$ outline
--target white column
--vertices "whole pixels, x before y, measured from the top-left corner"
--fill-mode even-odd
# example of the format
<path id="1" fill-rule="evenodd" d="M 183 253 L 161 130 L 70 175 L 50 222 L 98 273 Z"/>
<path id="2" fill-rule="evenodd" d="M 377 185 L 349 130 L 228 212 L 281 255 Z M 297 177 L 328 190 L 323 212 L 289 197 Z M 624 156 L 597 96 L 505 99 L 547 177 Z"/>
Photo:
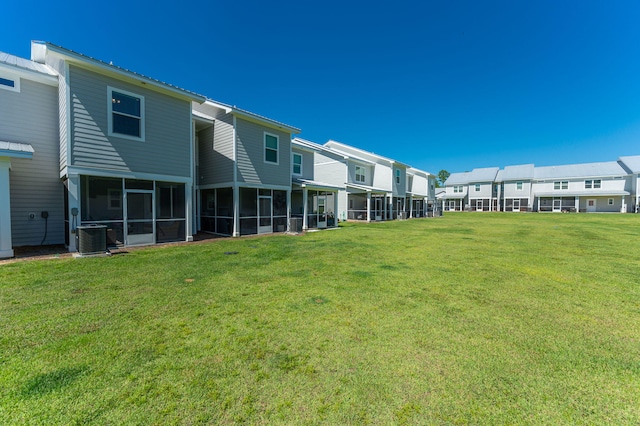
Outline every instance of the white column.
<path id="1" fill-rule="evenodd" d="M 14 257 L 14 253 L 12 247 L 11 222 L 10 195 L 10 188 L 9 171 L 11 164 L 10 160 L 7 158 L 0 158 L 0 200 L 7 200 L 0 205 L 0 258 Z"/>
<path id="2" fill-rule="evenodd" d="M 625 202 L 625 197 L 626 196 L 622 195 L 622 202 L 621 209 L 621 213 L 626 213 L 627 211 L 627 206 Z"/>
<path id="3" fill-rule="evenodd" d="M 302 227 L 303 231 L 307 231 L 308 229 L 308 189 L 305 187 L 303 187 L 303 222 Z"/>
<path id="4" fill-rule="evenodd" d="M 291 193 L 292 193 L 291 189 L 287 189 L 287 211 L 286 224 L 286 228 L 285 228 L 287 232 L 290 232 L 290 228 L 291 208 Z"/>
<path id="5" fill-rule="evenodd" d="M 68 195 L 68 206 L 69 228 L 65 231 L 69 233 L 69 244 L 68 248 L 69 252 L 74 252 L 78 250 L 76 243 L 76 238 L 77 226 L 79 226 L 82 215 L 80 203 L 80 179 L 78 175 L 69 175 L 66 183 Z M 124 203 L 124 193 L 122 193 L 122 203 Z M 76 213 L 76 217 L 72 214 L 75 209 Z"/>
<path id="6" fill-rule="evenodd" d="M 367 211 L 367 222 L 371 222 L 371 192 L 367 192 L 367 199 L 366 203 Z"/>
<path id="7" fill-rule="evenodd" d="M 501 207 L 502 194 L 501 193 L 501 184 L 498 185 L 497 196 L 497 210 L 498 212 L 502 210 Z"/>
<path id="8" fill-rule="evenodd" d="M 193 241 L 194 222 L 195 224 L 193 213 L 194 213 L 193 192 L 192 186 L 189 182 L 185 185 L 186 201 L 185 199 L 186 209 L 186 227 L 185 225 L 186 233 L 186 241 Z"/>
<path id="9" fill-rule="evenodd" d="M 413 198 L 411 195 L 409 199 L 410 205 L 410 213 L 409 218 L 413 218 Z"/>
<path id="10" fill-rule="evenodd" d="M 388 209 L 389 211 L 388 218 L 389 220 L 393 220 L 393 197 L 392 193 L 389 197 Z"/>
<path id="11" fill-rule="evenodd" d="M 233 226 L 232 237 L 236 237 L 240 236 L 239 225 L 239 188 L 236 184 L 233 187 Z M 257 198 L 257 191 L 256 196 Z"/>
<path id="12" fill-rule="evenodd" d="M 581 197 L 577 196 L 575 198 L 575 207 L 576 213 L 579 212 L 579 202 L 580 198 Z"/>
<path id="13" fill-rule="evenodd" d="M 537 207 L 537 211 L 540 212 L 540 197 L 538 197 Z"/>

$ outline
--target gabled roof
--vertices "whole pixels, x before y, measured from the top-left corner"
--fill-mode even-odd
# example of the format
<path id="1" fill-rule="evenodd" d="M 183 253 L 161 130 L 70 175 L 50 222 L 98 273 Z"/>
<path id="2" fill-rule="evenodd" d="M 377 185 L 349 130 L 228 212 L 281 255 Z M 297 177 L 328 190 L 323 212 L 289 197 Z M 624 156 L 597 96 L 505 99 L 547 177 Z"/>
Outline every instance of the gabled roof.
<path id="1" fill-rule="evenodd" d="M 494 182 L 499 169 L 498 167 L 490 167 L 488 168 L 479 168 L 473 169 L 470 173 L 468 177 L 468 183 L 483 182 Z"/>
<path id="2" fill-rule="evenodd" d="M 534 178 L 534 171 L 535 167 L 534 164 L 527 164 L 523 165 L 507 166 L 499 172 L 496 178 L 496 182 L 500 182 L 518 180 L 530 180 Z"/>
<path id="3" fill-rule="evenodd" d="M 94 69 L 100 70 L 101 72 L 139 81 L 140 83 L 149 85 L 161 90 L 181 97 L 200 102 L 203 102 L 206 98 L 202 95 L 196 93 L 135 72 L 65 48 L 49 42 L 41 41 L 32 41 L 31 60 L 44 65 L 47 51 L 54 52 L 69 61 L 81 63 Z"/>
<path id="4" fill-rule="evenodd" d="M 294 127 L 278 121 L 259 115 L 243 109 L 217 101 L 210 99 L 206 99 L 205 105 L 206 104 L 225 110 L 226 113 L 232 113 L 232 114 L 248 120 L 256 122 L 280 129 L 289 133 L 301 133 L 300 129 Z"/>
<path id="5" fill-rule="evenodd" d="M 568 165 L 553 166 L 535 167 L 534 174 L 534 179 L 577 178 L 599 177 L 614 176 L 624 176 L 629 173 L 617 162 L 607 162 L 591 163 Z"/>
<path id="6" fill-rule="evenodd" d="M 359 156 L 370 161 L 376 162 L 378 161 L 387 162 L 391 164 L 395 164 L 407 168 L 411 168 L 411 166 L 389 158 L 367 151 L 333 140 L 329 140 L 329 141 L 325 143 L 325 146 L 340 152 L 343 152 L 352 157 L 354 152 Z M 370 159 L 366 158 L 370 156 Z"/>
<path id="7" fill-rule="evenodd" d="M 309 149 L 313 151 L 321 152 L 335 157 L 339 157 L 344 160 L 348 159 L 349 157 L 342 153 L 328 148 L 322 145 L 297 137 L 292 139 L 292 144 L 299 147 Z"/>
<path id="8" fill-rule="evenodd" d="M 619 162 L 620 161 L 633 173 L 640 173 L 640 155 L 636 156 L 624 156 L 619 158 Z"/>
<path id="9" fill-rule="evenodd" d="M 468 184 L 469 182 L 469 178 L 470 172 L 460 172 L 458 173 L 451 173 L 450 175 L 445 182 L 444 181 L 445 186 L 456 185 Z"/>

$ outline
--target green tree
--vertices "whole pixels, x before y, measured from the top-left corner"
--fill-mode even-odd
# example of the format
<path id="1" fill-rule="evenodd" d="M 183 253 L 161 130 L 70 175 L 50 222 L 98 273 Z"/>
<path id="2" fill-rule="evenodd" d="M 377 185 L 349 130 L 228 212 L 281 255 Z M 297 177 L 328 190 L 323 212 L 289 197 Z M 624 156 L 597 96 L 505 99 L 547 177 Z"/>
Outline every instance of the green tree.
<path id="1" fill-rule="evenodd" d="M 448 171 L 443 169 L 438 172 L 436 182 L 436 186 L 439 187 L 444 187 L 444 183 L 448 178 L 451 175 Z"/>

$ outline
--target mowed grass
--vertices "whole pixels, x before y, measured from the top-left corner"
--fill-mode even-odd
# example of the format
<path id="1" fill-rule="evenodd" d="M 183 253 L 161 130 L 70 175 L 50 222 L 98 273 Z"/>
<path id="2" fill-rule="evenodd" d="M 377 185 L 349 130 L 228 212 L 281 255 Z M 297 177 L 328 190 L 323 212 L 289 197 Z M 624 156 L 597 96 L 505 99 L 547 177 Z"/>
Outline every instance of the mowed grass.
<path id="1" fill-rule="evenodd" d="M 64 259 L 13 263 L 0 266 L 0 424 L 432 424 L 640 424 L 640 215 L 450 213 L 441 218 L 370 224 L 343 223 L 340 229 L 303 235 L 219 240 L 201 244 L 148 248 L 106 258 Z"/>

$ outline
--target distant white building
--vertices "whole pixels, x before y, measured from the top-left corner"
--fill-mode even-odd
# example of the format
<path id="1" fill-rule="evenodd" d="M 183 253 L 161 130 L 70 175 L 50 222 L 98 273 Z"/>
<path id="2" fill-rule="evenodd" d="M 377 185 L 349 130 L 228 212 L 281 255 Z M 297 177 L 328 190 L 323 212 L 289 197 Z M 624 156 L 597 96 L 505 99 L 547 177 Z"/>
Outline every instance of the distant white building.
<path id="1" fill-rule="evenodd" d="M 451 211 L 496 211 L 519 212 L 529 211 L 544 212 L 640 212 L 640 196 L 638 192 L 640 185 L 640 156 L 620 157 L 618 161 L 537 167 L 532 164 L 508 166 L 501 170 L 497 168 L 484 168 L 462 173 L 452 173 L 445 183 L 445 192 L 437 195 L 443 209 Z"/>

